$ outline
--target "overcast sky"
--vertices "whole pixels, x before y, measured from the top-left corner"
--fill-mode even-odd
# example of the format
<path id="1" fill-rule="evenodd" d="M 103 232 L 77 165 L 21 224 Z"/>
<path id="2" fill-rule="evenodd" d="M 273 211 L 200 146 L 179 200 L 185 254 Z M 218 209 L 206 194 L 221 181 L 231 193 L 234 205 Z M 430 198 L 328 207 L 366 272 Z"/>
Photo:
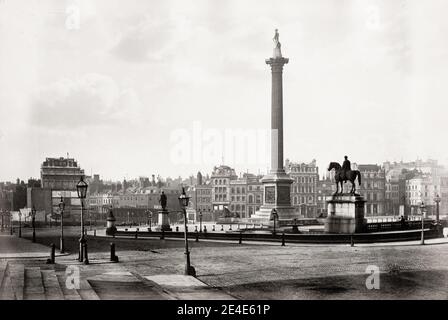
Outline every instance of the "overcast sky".
<path id="1" fill-rule="evenodd" d="M 265 172 L 269 158 L 258 151 L 256 161 L 231 162 L 223 150 L 205 150 L 207 146 L 191 147 L 196 141 L 194 130 L 201 126 L 200 138 L 211 141 L 226 130 L 262 132 L 270 126 L 270 71 L 264 60 L 272 55 L 274 28 L 279 29 L 283 55 L 291 59 L 284 69 L 284 117 L 285 157 L 302 163 L 317 159 L 321 175 L 330 161 L 341 161 L 346 153 L 353 162 L 366 163 L 434 158 L 448 165 L 447 131 L 448 36 L 448 1 L 357 1 L 353 0 L 233 1 L 192 0 L 188 1 L 109 0 L 99 1 L 0 0 L 0 180 L 26 179 L 40 176 L 40 165 L 46 157 L 71 156 L 89 173 L 98 173 L 104 178 L 119 179 L 155 174 L 166 176 L 187 176 L 200 170 L 206 173 L 223 160 L 238 171 Z M 187 151 L 185 162 L 177 157 L 181 135 L 189 136 L 184 141 Z M 194 155 L 211 153 L 213 157 L 204 156 L 194 159 Z"/>

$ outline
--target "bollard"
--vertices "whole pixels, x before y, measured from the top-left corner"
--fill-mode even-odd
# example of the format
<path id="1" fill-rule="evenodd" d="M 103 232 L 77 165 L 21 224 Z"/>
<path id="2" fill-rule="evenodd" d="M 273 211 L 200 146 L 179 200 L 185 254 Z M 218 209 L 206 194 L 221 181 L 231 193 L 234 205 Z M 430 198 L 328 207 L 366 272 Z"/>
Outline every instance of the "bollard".
<path id="1" fill-rule="evenodd" d="M 198 230 L 196 225 L 195 228 L 195 232 L 199 231 Z"/>
<path id="2" fill-rule="evenodd" d="M 240 227 L 240 224 L 238 223 L 237 228 L 239 231 Z"/>
<path id="3" fill-rule="evenodd" d="M 138 233 L 139 229 L 137 227 L 135 234 L 135 239 L 138 239 Z"/>
<path id="4" fill-rule="evenodd" d="M 179 226 L 176 226 L 176 232 L 179 232 Z"/>
<path id="5" fill-rule="evenodd" d="M 215 231 L 215 225 L 212 226 L 212 231 Z"/>
<path id="6" fill-rule="evenodd" d="M 50 254 L 50 258 L 48 259 L 47 260 L 47 264 L 54 264 L 55 262 L 55 244 L 52 243 L 50 246 L 51 250 Z"/>
<path id="7" fill-rule="evenodd" d="M 232 225 L 229 225 L 229 231 L 233 230 L 232 229 Z"/>
<path id="8" fill-rule="evenodd" d="M 110 243 L 110 261 L 114 262 L 118 262 L 119 261 L 118 257 L 115 252 L 115 245 L 114 243 Z"/>
<path id="9" fill-rule="evenodd" d="M 206 226 L 204 226 L 203 231 L 205 234 L 207 231 L 207 230 Z"/>
<path id="10" fill-rule="evenodd" d="M 87 242 L 86 242 L 83 244 L 84 248 L 84 254 L 85 258 L 84 260 L 84 264 L 87 265 L 89 264 L 88 255 L 88 251 Z"/>
<path id="11" fill-rule="evenodd" d="M 199 242 L 199 235 L 197 231 L 196 232 L 196 237 L 195 242 Z"/>
<path id="12" fill-rule="evenodd" d="M 221 231 L 224 231 L 224 228 L 222 224 L 221 227 Z"/>
<path id="13" fill-rule="evenodd" d="M 239 244 L 242 244 L 242 233 L 240 230 L 239 237 Z"/>
<path id="14" fill-rule="evenodd" d="M 96 237 L 96 229 L 94 229 L 94 237 Z"/>
<path id="15" fill-rule="evenodd" d="M 285 246 L 285 234 L 283 231 L 282 236 L 282 244 L 280 245 Z"/>
<path id="16" fill-rule="evenodd" d="M 160 238 L 162 240 L 165 238 L 164 231 L 162 228 L 162 232 Z"/>
<path id="17" fill-rule="evenodd" d="M 354 245 L 354 243 L 353 236 L 350 237 L 350 242 L 352 248 Z"/>

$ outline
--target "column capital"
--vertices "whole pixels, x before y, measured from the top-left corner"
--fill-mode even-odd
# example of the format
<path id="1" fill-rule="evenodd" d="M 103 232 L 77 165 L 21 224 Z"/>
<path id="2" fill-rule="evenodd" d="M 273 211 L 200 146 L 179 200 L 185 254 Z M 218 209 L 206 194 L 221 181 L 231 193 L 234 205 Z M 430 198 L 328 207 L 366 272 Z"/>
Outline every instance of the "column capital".
<path id="1" fill-rule="evenodd" d="M 265 60 L 266 64 L 271 65 L 271 67 L 279 66 L 283 66 L 283 65 L 288 63 L 289 62 L 289 58 L 278 57 L 276 58 L 269 58 Z"/>

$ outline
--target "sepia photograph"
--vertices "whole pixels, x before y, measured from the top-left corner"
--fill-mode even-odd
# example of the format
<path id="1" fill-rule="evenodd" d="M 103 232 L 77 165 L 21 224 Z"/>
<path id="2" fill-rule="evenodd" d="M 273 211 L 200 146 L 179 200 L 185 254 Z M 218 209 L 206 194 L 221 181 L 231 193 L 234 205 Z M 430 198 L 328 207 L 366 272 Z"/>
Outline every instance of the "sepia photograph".
<path id="1" fill-rule="evenodd" d="M 167 314 L 180 318 L 266 318 L 275 315 L 280 300 L 292 303 L 335 300 L 364 301 L 448 300 L 448 130 L 447 126 L 448 40 L 447 2 L 442 0 L 223 0 L 0 0 L 0 307 L 12 300 L 66 300 L 143 301 L 156 310 L 167 299 Z"/>

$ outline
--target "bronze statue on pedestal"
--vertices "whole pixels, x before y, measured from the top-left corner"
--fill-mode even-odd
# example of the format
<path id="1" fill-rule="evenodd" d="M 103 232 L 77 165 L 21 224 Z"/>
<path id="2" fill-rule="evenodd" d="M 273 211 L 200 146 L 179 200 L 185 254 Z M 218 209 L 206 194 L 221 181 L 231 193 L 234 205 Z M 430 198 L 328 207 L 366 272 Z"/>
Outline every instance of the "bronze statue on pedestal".
<path id="1" fill-rule="evenodd" d="M 335 174 L 336 190 L 335 195 L 339 193 L 341 194 L 343 193 L 343 182 L 346 183 L 348 179 L 352 183 L 352 187 L 349 193 L 352 194 L 356 194 L 356 188 L 355 181 L 357 177 L 359 185 L 361 185 L 361 174 L 359 170 L 351 170 L 351 164 L 346 155 L 342 166 L 336 162 L 332 162 L 329 164 L 328 171 L 335 169 Z M 339 183 L 341 187 L 341 191 L 339 192 Z"/>

